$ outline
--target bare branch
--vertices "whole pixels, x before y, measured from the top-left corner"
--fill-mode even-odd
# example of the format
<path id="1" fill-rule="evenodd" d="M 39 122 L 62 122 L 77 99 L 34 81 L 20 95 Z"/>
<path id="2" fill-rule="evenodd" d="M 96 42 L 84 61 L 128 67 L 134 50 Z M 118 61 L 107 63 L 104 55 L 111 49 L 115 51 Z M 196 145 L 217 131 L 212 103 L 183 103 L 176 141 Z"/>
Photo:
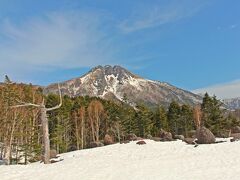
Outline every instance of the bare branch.
<path id="1" fill-rule="evenodd" d="M 17 102 L 21 104 L 18 105 L 10 106 L 10 108 L 14 108 L 23 107 L 33 106 L 34 107 L 41 107 L 41 105 L 31 103 L 27 103 L 23 101 L 16 99 Z"/>
<path id="2" fill-rule="evenodd" d="M 59 83 L 58 84 L 58 89 L 59 93 L 60 101 L 59 105 L 56 106 L 51 108 L 47 108 L 46 111 L 50 111 L 55 110 L 61 107 L 62 105 L 62 96 Z"/>
<path id="3" fill-rule="evenodd" d="M 41 105 L 34 104 L 30 103 L 26 103 L 24 104 L 17 105 L 13 106 L 10 106 L 10 108 L 14 108 L 25 107 L 31 106 L 36 107 L 41 107 Z"/>

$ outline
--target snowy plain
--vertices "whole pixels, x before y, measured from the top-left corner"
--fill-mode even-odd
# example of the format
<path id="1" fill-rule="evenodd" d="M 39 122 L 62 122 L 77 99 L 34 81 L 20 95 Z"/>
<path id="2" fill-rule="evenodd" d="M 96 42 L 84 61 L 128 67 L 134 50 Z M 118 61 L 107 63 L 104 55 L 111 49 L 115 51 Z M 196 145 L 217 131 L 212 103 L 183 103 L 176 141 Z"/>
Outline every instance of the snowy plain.
<path id="1" fill-rule="evenodd" d="M 60 162 L 48 165 L 40 164 L 39 162 L 23 166 L 25 165 L 0 166 L 0 179 L 3 180 L 73 180 L 228 180 L 226 179 L 236 180 L 240 180 L 240 142 L 231 142 L 227 139 L 228 142 L 208 145 L 199 145 L 197 148 L 192 145 L 188 145 L 181 141 L 167 142 L 157 142 L 150 140 L 145 140 L 147 144 L 145 145 L 136 145 L 136 142 L 132 142 L 128 144 L 118 144 L 92 149 L 81 150 L 63 154 L 60 155 L 64 160 Z"/>

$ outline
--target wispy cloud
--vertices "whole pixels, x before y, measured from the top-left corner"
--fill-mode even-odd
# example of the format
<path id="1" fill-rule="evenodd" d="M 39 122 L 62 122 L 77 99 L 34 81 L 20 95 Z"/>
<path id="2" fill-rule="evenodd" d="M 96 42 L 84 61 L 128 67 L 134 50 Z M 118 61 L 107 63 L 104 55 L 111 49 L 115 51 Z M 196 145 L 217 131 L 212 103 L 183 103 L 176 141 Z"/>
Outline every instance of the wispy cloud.
<path id="1" fill-rule="evenodd" d="M 226 83 L 215 85 L 212 86 L 199 89 L 192 91 L 195 93 L 202 93 L 202 94 L 207 92 L 211 95 L 215 95 L 219 98 L 224 99 L 240 97 L 240 80 L 236 80 L 228 83 Z"/>
<path id="2" fill-rule="evenodd" d="M 230 24 L 232 25 L 223 26 L 219 26 L 218 25 L 217 30 L 224 30 L 224 31 L 228 30 L 232 30 L 238 28 L 238 24 Z"/>
<path id="3" fill-rule="evenodd" d="M 71 12 L 54 12 L 46 14 L 44 17 L 33 18 L 22 23 L 16 23 L 6 18 L 0 27 L 0 73 L 12 73 L 16 75 L 19 74 L 28 73 L 32 71 L 48 70 L 52 68 L 76 68 L 93 66 L 97 64 L 104 64 L 110 62 L 112 59 L 112 53 L 114 53 L 114 46 L 111 40 L 107 34 L 106 24 L 101 14 L 93 14 L 85 12 Z"/>
<path id="4" fill-rule="evenodd" d="M 190 17 L 197 13 L 199 11 L 206 5 L 208 1 L 206 0 L 198 0 L 194 1 L 190 0 L 174 0 L 169 3 L 165 4 L 158 2 L 158 1 L 149 5 L 149 1 L 148 4 L 134 10 L 132 14 L 125 20 L 120 23 L 119 27 L 123 32 L 128 33 L 144 29 L 151 28 L 163 25 L 169 23 L 177 21 L 184 18 Z"/>
<path id="5" fill-rule="evenodd" d="M 234 29 L 238 27 L 238 24 L 232 24 L 230 27 L 230 29 Z"/>

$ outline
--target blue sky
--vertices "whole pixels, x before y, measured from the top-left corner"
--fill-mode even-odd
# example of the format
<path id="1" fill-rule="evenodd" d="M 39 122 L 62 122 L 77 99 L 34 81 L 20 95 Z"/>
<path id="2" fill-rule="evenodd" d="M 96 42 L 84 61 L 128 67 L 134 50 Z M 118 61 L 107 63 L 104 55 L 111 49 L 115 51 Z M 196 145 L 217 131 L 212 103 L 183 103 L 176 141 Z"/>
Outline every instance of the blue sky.
<path id="1" fill-rule="evenodd" d="M 91 67 L 108 64 L 113 65 L 118 64 L 143 77 L 155 80 L 165 81 L 182 88 L 190 90 L 200 89 L 199 92 L 211 88 L 217 92 L 216 88 L 221 87 L 222 94 L 215 93 L 223 97 L 230 97 L 231 91 L 225 92 L 226 87 L 236 85 L 240 93 L 240 49 L 240 0 L 234 0 L 130 0 L 35 0 L 0 0 L 0 77 L 7 73 L 13 80 L 45 85 L 53 82 L 66 80 L 70 78 L 77 77 L 88 71 Z M 234 96 L 240 96 L 236 91 Z"/>

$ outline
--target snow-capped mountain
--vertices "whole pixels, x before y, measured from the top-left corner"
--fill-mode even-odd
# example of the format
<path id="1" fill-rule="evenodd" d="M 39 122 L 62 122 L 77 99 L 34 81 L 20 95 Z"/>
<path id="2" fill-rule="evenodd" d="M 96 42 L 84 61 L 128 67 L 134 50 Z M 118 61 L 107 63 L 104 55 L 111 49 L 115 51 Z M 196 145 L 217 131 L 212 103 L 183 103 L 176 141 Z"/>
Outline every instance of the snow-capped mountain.
<path id="1" fill-rule="evenodd" d="M 224 98 L 223 102 L 228 108 L 233 110 L 238 109 L 240 109 L 240 97 L 237 98 L 225 99 Z"/>
<path id="2" fill-rule="evenodd" d="M 100 97 L 105 99 L 118 100 L 123 100 L 123 98 L 126 98 L 128 102 L 133 105 L 137 103 L 143 103 L 149 105 L 167 105 L 174 100 L 182 104 L 184 103 L 191 104 L 191 105 L 200 103 L 202 99 L 201 96 L 196 95 L 188 91 L 183 90 L 173 86 L 167 83 L 163 82 L 148 80 L 140 77 L 119 66 L 98 66 L 89 71 L 88 73 L 78 78 L 73 79 L 60 83 L 63 94 L 68 95 L 72 97 L 81 96 L 95 96 Z M 51 84 L 43 90 L 45 94 L 53 93 L 57 93 L 57 84 Z"/>

